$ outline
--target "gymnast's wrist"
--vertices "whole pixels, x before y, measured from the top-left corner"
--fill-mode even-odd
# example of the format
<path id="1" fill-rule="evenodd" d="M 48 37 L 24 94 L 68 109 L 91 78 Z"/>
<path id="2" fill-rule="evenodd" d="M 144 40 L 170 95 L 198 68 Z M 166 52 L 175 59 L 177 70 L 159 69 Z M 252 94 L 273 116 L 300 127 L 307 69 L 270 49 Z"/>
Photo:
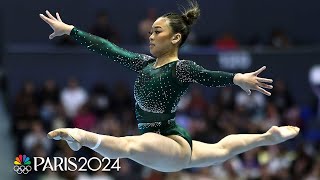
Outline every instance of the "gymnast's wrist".
<path id="1" fill-rule="evenodd" d="M 233 82 L 234 84 L 239 86 L 240 82 L 241 84 L 242 78 L 242 73 L 237 73 L 234 75 Z"/>
<path id="2" fill-rule="evenodd" d="M 81 145 L 89 148 L 94 150 L 95 149 L 99 147 L 101 143 L 102 139 L 102 136 L 98 134 L 90 132 L 87 132 L 86 136 L 84 137 L 83 138 L 81 143 L 80 143 Z"/>
<path id="3" fill-rule="evenodd" d="M 67 25 L 65 29 L 65 33 L 63 34 L 70 35 L 71 32 L 74 27 L 73 25 Z"/>

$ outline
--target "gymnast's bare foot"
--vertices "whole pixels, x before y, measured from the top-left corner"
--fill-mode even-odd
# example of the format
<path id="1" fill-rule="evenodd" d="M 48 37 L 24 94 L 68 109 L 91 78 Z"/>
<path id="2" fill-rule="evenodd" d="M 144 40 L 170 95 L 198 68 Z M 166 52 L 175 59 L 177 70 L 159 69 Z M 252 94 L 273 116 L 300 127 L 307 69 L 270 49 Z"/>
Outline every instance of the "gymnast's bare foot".
<path id="1" fill-rule="evenodd" d="M 82 130 L 77 128 L 59 128 L 48 133 L 48 138 L 56 140 L 65 140 L 68 144 L 70 148 L 74 151 L 78 151 L 82 146 L 83 139 Z"/>
<path id="2" fill-rule="evenodd" d="M 277 144 L 293 138 L 299 134 L 300 128 L 292 126 L 283 126 L 279 127 L 275 126 L 273 126 L 266 132 L 270 145 L 272 145 Z"/>

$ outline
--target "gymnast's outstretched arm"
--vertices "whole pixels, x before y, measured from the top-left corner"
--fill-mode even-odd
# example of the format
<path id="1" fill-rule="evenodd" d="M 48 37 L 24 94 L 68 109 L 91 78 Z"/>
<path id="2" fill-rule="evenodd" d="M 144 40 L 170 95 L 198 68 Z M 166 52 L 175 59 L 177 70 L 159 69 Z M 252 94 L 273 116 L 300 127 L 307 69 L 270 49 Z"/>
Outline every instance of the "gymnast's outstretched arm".
<path id="1" fill-rule="evenodd" d="M 219 71 L 214 71 L 208 70 L 199 65 L 192 61 L 188 60 L 182 60 L 177 63 L 176 72 L 176 76 L 179 81 L 183 83 L 198 83 L 210 87 L 223 87 L 233 85 L 237 85 L 240 87 L 250 95 L 252 90 L 256 90 L 266 95 L 270 96 L 272 94 L 264 89 L 264 88 L 272 90 L 273 86 L 265 83 L 272 83 L 274 80 L 270 79 L 258 77 L 259 74 L 267 68 L 264 66 L 258 70 L 253 72 L 247 73 L 241 74 L 243 73 L 231 73 Z"/>
<path id="2" fill-rule="evenodd" d="M 50 40 L 57 36 L 65 35 L 70 35 L 75 41 L 84 46 L 91 51 L 96 52 L 113 60 L 119 63 L 132 70 L 137 72 L 147 65 L 149 61 L 155 59 L 152 57 L 147 55 L 135 53 L 128 51 L 117 46 L 111 42 L 107 40 L 97 36 L 92 35 L 86 32 L 82 31 L 71 25 L 66 24 L 61 20 L 60 16 L 57 12 L 55 17 L 48 11 L 46 11 L 47 16 L 40 14 L 40 16 L 45 22 L 49 24 L 54 31 L 49 37 Z"/>

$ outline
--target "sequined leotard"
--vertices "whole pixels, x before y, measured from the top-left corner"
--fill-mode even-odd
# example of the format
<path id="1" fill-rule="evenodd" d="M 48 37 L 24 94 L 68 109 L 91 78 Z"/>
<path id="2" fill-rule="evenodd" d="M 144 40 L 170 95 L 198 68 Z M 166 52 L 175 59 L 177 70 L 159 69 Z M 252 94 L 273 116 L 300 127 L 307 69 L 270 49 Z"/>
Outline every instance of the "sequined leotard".
<path id="1" fill-rule="evenodd" d="M 109 41 L 82 31 L 76 28 L 73 28 L 70 34 L 71 37 L 81 44 L 85 46 L 90 50 L 96 52 L 113 60 L 138 73 L 138 75 L 134 85 L 135 111 L 140 133 L 155 132 L 164 135 L 179 135 L 186 139 L 192 148 L 192 140 L 187 131 L 175 123 L 175 114 L 178 103 L 181 97 L 186 91 L 190 83 L 199 83 L 210 87 L 214 86 L 216 87 L 232 85 L 234 74 L 225 72 L 215 71 L 209 71 L 198 65 L 194 62 L 189 60 L 179 60 L 163 65 L 162 67 L 156 68 L 154 66 L 156 59 L 148 55 L 133 53 L 118 47 Z"/>

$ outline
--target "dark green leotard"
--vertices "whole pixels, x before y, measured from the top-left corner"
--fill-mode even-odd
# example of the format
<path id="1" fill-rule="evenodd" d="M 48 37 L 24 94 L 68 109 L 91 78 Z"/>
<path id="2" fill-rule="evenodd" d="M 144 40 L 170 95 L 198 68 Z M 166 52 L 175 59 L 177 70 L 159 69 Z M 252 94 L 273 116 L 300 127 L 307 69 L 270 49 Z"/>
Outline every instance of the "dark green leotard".
<path id="1" fill-rule="evenodd" d="M 187 90 L 190 83 L 199 83 L 209 87 L 222 87 L 232 85 L 234 74 L 220 71 L 209 71 L 192 61 L 188 60 L 179 60 L 163 65 L 162 67 L 156 68 L 154 66 L 156 59 L 148 55 L 133 53 L 123 49 L 106 40 L 82 31 L 76 28 L 73 28 L 70 34 L 76 41 L 85 46 L 90 50 L 96 52 L 113 60 L 138 73 L 138 75 L 134 85 L 135 111 L 140 133 L 155 132 L 166 136 L 169 135 L 179 135 L 186 139 L 192 148 L 192 140 L 187 131 L 175 123 L 175 114 L 178 103 L 181 97 Z"/>

